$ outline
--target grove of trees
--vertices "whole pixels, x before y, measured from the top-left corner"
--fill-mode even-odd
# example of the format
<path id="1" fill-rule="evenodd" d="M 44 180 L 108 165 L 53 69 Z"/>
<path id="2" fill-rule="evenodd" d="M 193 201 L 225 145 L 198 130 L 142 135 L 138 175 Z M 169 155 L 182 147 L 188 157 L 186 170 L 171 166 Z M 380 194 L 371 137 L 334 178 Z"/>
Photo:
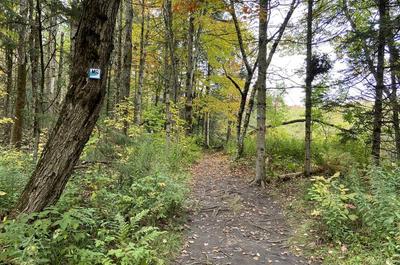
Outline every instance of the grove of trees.
<path id="1" fill-rule="evenodd" d="M 12 218 L 45 210 L 58 202 L 75 171 L 87 163 L 107 165 L 113 161 L 107 156 L 88 161 L 86 150 L 91 148 L 91 139 L 101 139 L 110 146 L 117 141 L 135 141 L 140 134 L 165 142 L 165 153 L 173 152 L 175 146 L 185 146 L 188 138 L 205 149 L 225 149 L 238 163 L 251 157 L 255 171 L 251 185 L 267 187 L 279 178 L 296 182 L 296 177 L 324 174 L 376 167 L 385 170 L 396 170 L 400 157 L 400 134 L 398 89 L 400 82 L 400 2 L 392 0 L 309 0 L 305 1 L 295 0 L 73 0 L 1 0 L 0 5 L 0 138 L 2 154 L 16 151 L 28 155 L 32 168 L 7 206 L 0 214 Z M 276 150 L 274 144 L 285 126 L 300 139 L 297 164 L 290 170 L 277 170 L 276 162 L 290 157 L 283 149 Z M 361 158 L 355 163 L 338 169 L 331 166 L 325 158 L 328 151 L 319 146 L 323 137 L 325 146 L 333 139 L 352 157 Z M 89 69 L 99 69 L 101 78 L 94 79 L 89 76 Z M 287 114 L 296 107 L 301 109 L 298 116 Z M 398 186 L 393 199 L 398 208 L 399 196 Z M 290 97 L 295 99 L 297 106 L 285 104 Z M 4 187 L 0 186 L 0 193 L 11 193 Z M 391 222 L 398 225 L 400 219 L 398 215 Z M 117 183 L 122 187 L 124 182 L 121 176 Z M 342 156 L 332 158 L 341 162 Z"/>

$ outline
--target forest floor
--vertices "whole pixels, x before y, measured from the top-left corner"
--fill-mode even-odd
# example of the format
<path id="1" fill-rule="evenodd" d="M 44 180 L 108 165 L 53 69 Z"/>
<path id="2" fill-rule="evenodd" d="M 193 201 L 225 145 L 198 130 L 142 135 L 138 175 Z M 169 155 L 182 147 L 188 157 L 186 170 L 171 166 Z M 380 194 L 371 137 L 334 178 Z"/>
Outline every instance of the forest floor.
<path id="1" fill-rule="evenodd" d="M 189 204 L 189 217 L 184 248 L 176 260 L 175 265 L 235 265 L 276 264 L 291 265 L 302 264 L 312 264 L 307 259 L 291 254 L 286 244 L 291 234 L 291 229 L 287 223 L 279 203 L 269 194 L 268 190 L 248 185 L 252 172 L 245 167 L 233 167 L 227 156 L 220 153 L 214 153 L 205 155 L 192 169 L 191 194 Z"/>

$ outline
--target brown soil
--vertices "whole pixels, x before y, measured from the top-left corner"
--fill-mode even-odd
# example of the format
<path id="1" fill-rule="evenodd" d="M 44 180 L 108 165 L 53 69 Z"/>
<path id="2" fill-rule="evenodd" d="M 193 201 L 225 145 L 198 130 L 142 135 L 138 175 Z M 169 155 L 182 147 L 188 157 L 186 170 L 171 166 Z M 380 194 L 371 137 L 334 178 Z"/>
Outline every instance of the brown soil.
<path id="1" fill-rule="evenodd" d="M 203 159 L 191 169 L 193 177 L 191 199 L 189 204 L 190 212 L 185 245 L 175 263 L 177 265 L 240 265 L 267 264 L 281 264 L 285 265 L 310 264 L 306 259 L 292 254 L 285 245 L 287 240 L 291 233 L 279 204 L 268 194 L 268 190 L 248 185 L 252 173 L 246 169 L 242 168 L 231 169 L 229 158 L 219 153 L 205 155 Z"/>

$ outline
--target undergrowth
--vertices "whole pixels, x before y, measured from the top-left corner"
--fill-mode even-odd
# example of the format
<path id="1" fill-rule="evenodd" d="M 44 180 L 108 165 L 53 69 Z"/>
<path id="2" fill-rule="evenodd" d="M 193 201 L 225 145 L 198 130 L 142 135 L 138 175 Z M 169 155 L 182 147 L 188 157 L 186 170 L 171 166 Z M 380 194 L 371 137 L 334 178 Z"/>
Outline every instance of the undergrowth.
<path id="1" fill-rule="evenodd" d="M 71 178 L 63 195 L 57 204 L 42 212 L 19 216 L 16 220 L 4 219 L 0 226 L 0 263 L 11 264 L 145 264 L 166 264 L 172 255 L 180 247 L 180 222 L 183 216 L 182 206 L 187 191 L 185 167 L 197 158 L 199 151 L 191 138 L 182 138 L 179 144 L 165 144 L 164 136 L 136 131 L 134 137 L 127 137 L 112 130 L 95 132 L 86 147 L 82 159 L 85 161 Z M 3 214 L 12 208 L 28 178 L 33 167 L 30 157 L 21 152 L 2 151 L 0 162 L 0 204 Z"/>
<path id="2" fill-rule="evenodd" d="M 368 147 L 362 139 L 343 139 L 340 135 L 332 134 L 324 134 L 320 131 L 314 129 L 312 151 L 313 169 L 317 170 L 317 177 L 312 180 L 295 178 L 283 183 L 276 177 L 287 173 L 302 172 L 304 161 L 304 138 L 298 135 L 293 135 L 287 129 L 269 129 L 266 139 L 266 150 L 268 158 L 267 169 L 269 178 L 277 181 L 270 185 L 276 186 L 276 193 L 285 207 L 287 215 L 293 226 L 294 234 L 290 241 L 292 251 L 300 255 L 306 255 L 311 260 L 316 260 L 328 265 L 334 264 L 341 265 L 391 265 L 400 264 L 400 169 L 395 165 L 387 165 L 380 168 L 370 167 L 370 156 Z M 245 159 L 253 161 L 256 154 L 256 141 L 251 134 L 245 141 Z M 230 143 L 227 148 L 228 153 L 235 154 L 235 145 Z"/>

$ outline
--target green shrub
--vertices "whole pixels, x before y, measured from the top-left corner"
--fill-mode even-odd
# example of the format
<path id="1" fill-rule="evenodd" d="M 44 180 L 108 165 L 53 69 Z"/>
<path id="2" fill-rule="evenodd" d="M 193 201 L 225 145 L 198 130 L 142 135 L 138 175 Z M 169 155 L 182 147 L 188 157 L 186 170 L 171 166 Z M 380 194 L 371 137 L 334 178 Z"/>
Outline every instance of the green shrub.
<path id="1" fill-rule="evenodd" d="M 351 193 L 344 185 L 340 184 L 338 178 L 340 174 L 338 173 L 329 178 L 319 177 L 314 177 L 314 184 L 310 190 L 309 195 L 311 200 L 315 201 L 316 203 L 315 209 L 312 214 L 321 218 L 325 225 L 329 236 L 331 239 L 336 240 L 344 238 L 348 238 L 351 234 L 351 229 L 352 223 L 359 218 L 352 209 L 352 201 L 356 195 L 355 193 Z"/>
<path id="2" fill-rule="evenodd" d="M 328 179 L 318 177 L 315 182 L 310 191 L 310 197 L 315 203 L 315 209 L 313 213 L 324 223 L 324 231 L 328 236 L 329 239 L 350 244 L 350 248 L 357 248 L 361 251 L 366 251 L 373 252 L 380 253 L 382 264 L 399 264 L 400 258 L 400 169 L 391 169 L 373 168 L 368 171 L 366 175 L 361 175 L 353 170 L 347 177 L 340 179 L 336 176 Z"/>
<path id="3" fill-rule="evenodd" d="M 18 198 L 19 195 L 24 187 L 33 167 L 33 165 L 31 157 L 22 152 L 14 150 L 0 150 L 0 216 L 8 211 L 14 204 Z"/>
<path id="4" fill-rule="evenodd" d="M 132 185 L 132 198 L 134 198 L 134 205 L 132 209 L 138 211 L 142 209 L 149 209 L 149 213 L 157 220 L 159 219 L 170 218 L 181 208 L 185 198 L 185 193 L 188 189 L 184 186 L 185 181 L 181 179 L 162 176 L 149 176 L 151 177 L 146 177 L 139 180 Z"/>
<path id="5" fill-rule="evenodd" d="M 164 264 L 179 247 L 179 237 L 173 227 L 179 227 L 178 218 L 171 218 L 181 215 L 187 189 L 184 168 L 198 157 L 199 149 L 192 138 L 182 138 L 179 143 L 172 143 L 168 146 L 165 141 L 165 136 L 140 132 L 133 138 L 117 135 L 111 129 L 102 134 L 95 134 L 86 147 L 82 159 L 92 162 L 88 168 L 76 172 L 71 178 L 62 196 L 56 205 L 42 212 L 22 216 L 14 220 L 7 220 L 0 225 L 0 264 L 110 264 L 155 265 Z M 0 190 L 7 194 L 0 196 L 0 204 L 11 208 L 31 172 L 30 161 L 23 153 L 13 152 L 5 152 L 0 161 L 0 183 L 12 185 L 8 176 L 12 176 L 19 185 L 15 192 L 11 186 L 1 186 Z M 14 199 L 1 200 L 12 194 Z"/>
<path id="6" fill-rule="evenodd" d="M 157 257 L 156 252 L 152 247 L 151 243 L 157 239 L 162 234 L 157 228 L 139 225 L 140 220 L 146 216 L 147 211 L 140 212 L 127 220 L 120 215 L 111 216 L 107 219 L 100 218 L 95 208 L 81 208 L 61 209 L 54 207 L 39 213 L 21 216 L 16 220 L 7 221 L 0 225 L 0 238 L 3 248 L 0 252 L 0 261 L 7 263 L 20 264 L 145 264 L 163 264 L 162 260 Z"/>

